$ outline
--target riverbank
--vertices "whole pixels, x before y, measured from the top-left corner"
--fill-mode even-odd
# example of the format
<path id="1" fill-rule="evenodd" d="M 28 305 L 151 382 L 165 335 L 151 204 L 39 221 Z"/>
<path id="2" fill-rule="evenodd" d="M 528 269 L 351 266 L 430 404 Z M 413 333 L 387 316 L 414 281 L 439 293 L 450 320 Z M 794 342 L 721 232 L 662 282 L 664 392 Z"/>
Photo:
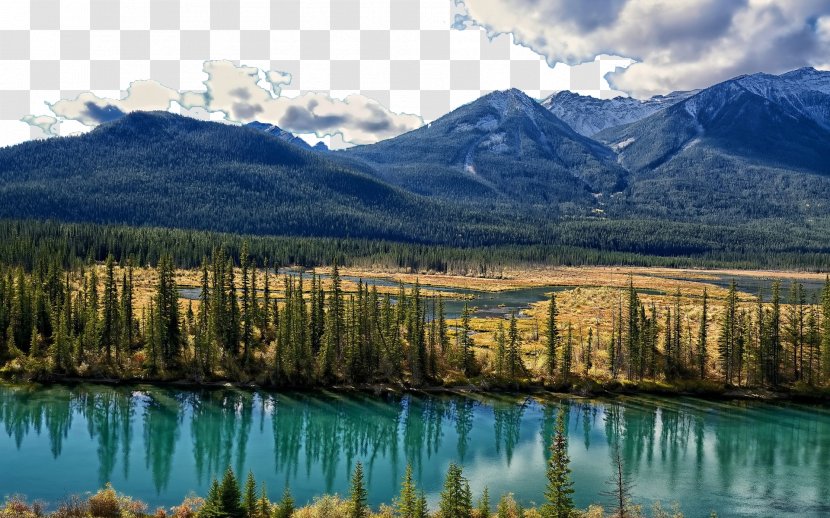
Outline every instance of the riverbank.
<path id="1" fill-rule="evenodd" d="M 716 382 L 694 380 L 669 384 L 661 381 L 590 380 L 574 379 L 566 383 L 545 384 L 528 382 L 522 383 L 506 383 L 491 379 L 480 379 L 472 382 L 417 386 L 406 383 L 375 383 L 335 384 L 327 386 L 277 386 L 273 384 L 224 380 L 202 380 L 88 377 L 50 375 L 38 378 L 27 378 L 9 375 L 4 372 L 0 380 L 17 384 L 26 383 L 41 385 L 63 384 L 68 385 L 88 383 L 115 386 L 130 386 L 147 385 L 151 386 L 190 389 L 225 389 L 230 388 L 250 390 L 307 392 L 319 391 L 378 393 L 411 393 L 460 395 L 479 394 L 511 394 L 533 396 L 583 398 L 634 396 L 691 397 L 714 401 L 733 401 L 786 402 L 816 404 L 830 406 L 830 390 L 813 387 L 786 387 L 775 389 L 763 387 L 742 387 L 726 386 Z"/>

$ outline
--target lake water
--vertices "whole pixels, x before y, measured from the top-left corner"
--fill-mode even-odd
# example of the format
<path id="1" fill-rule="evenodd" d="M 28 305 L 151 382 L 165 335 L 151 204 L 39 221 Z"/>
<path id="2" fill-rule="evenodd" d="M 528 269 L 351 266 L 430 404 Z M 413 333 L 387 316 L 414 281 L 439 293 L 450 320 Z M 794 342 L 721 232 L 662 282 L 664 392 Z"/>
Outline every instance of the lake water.
<path id="1" fill-rule="evenodd" d="M 229 465 L 242 474 L 252 470 L 276 498 L 287 483 L 301 503 L 323 492 L 346 493 L 350 472 L 357 461 L 364 462 L 371 504 L 391 501 L 407 463 L 413 464 L 415 476 L 434 506 L 449 462 L 461 463 L 476 496 L 486 484 L 494 496 L 512 490 L 523 503 L 539 502 L 544 491 L 546 448 L 559 410 L 568 411 L 569 450 L 578 505 L 608 501 L 602 494 L 611 472 L 611 444 L 619 444 L 636 501 L 648 506 L 652 501 L 679 502 L 687 516 L 706 516 L 714 509 L 722 516 L 830 516 L 830 411 L 822 407 L 635 397 L 606 400 L 536 400 L 518 396 L 434 396 L 256 392 L 228 389 L 199 391 L 146 387 L 0 385 L 0 484 L 0 495 L 15 493 L 54 502 L 69 494 L 91 491 L 110 480 L 117 489 L 154 505 L 174 505 L 192 490 L 204 495 L 211 480 Z"/>

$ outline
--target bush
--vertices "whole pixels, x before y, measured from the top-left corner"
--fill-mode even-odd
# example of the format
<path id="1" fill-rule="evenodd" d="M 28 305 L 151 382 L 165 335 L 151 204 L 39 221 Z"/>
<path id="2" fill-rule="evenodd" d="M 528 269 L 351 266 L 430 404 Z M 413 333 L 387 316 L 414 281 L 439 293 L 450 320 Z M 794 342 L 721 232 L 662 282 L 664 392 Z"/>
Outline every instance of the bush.
<path id="1" fill-rule="evenodd" d="M 2 509 L 0 509 L 0 518 L 38 518 L 44 515 L 42 507 L 39 503 L 29 505 L 24 498 L 17 496 L 13 496 L 7 499 Z"/>
<path id="2" fill-rule="evenodd" d="M 347 516 L 350 510 L 350 505 L 348 501 L 342 499 L 336 495 L 327 495 L 316 499 L 311 505 L 296 510 L 292 518 L 340 518 Z"/>
<path id="3" fill-rule="evenodd" d="M 50 518 L 84 518 L 89 515 L 87 502 L 77 496 L 73 496 L 61 503 Z"/>
<path id="4" fill-rule="evenodd" d="M 147 511 L 147 505 L 142 502 L 118 494 L 108 482 L 104 489 L 99 490 L 96 494 L 89 497 L 87 501 L 87 506 L 88 515 L 97 518 L 136 518 L 145 515 Z"/>
<path id="5" fill-rule="evenodd" d="M 204 501 L 202 498 L 191 495 L 186 498 L 180 505 L 172 508 L 171 513 L 172 518 L 196 518 L 200 509 L 202 508 Z"/>

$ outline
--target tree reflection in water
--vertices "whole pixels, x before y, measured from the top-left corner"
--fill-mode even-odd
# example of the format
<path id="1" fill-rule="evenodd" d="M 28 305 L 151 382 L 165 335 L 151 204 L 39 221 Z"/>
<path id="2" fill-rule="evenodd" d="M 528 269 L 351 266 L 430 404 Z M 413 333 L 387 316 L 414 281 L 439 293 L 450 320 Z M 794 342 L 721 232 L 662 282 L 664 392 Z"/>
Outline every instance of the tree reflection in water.
<path id="1" fill-rule="evenodd" d="M 409 462 L 419 483 L 433 498 L 440 490 L 447 464 L 462 463 L 472 483 L 488 484 L 493 495 L 512 490 L 521 501 L 538 501 L 544 489 L 544 469 L 557 412 L 565 412 L 578 505 L 595 502 L 609 475 L 612 446 L 618 443 L 627 477 L 638 483 L 634 492 L 640 502 L 680 500 L 687 515 L 706 514 L 716 508 L 722 515 L 747 514 L 747 508 L 780 513 L 830 514 L 830 486 L 825 478 L 830 470 L 830 412 L 826 409 L 802 406 L 635 397 L 599 400 L 549 398 L 543 401 L 516 395 L 468 396 L 397 394 L 372 395 L 325 392 L 276 393 L 231 389 L 190 391 L 148 387 L 81 385 L 68 386 L 0 385 L 0 427 L 8 438 L 0 440 L 0 453 L 5 469 L 0 471 L 0 487 L 55 502 L 70 492 L 89 491 L 111 480 L 122 491 L 164 506 L 176 503 L 191 490 L 204 493 L 211 479 L 231 465 L 239 474 L 251 470 L 277 494 L 288 484 L 300 502 L 322 492 L 346 492 L 350 470 L 361 460 L 372 502 L 389 501 L 397 490 L 404 468 Z"/>

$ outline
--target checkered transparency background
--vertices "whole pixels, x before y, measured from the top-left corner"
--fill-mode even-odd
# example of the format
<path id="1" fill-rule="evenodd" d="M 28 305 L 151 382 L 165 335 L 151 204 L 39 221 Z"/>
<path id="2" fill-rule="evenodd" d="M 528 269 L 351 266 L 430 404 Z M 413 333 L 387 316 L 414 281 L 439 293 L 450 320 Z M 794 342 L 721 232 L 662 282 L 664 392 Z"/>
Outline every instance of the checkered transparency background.
<path id="1" fill-rule="evenodd" d="M 18 120 L 25 115 L 50 113 L 46 104 L 90 90 L 100 96 L 120 98 L 133 80 L 154 79 L 174 89 L 203 90 L 206 77 L 202 70 L 204 61 L 220 59 L 292 74 L 292 81 L 281 93 L 289 98 L 309 91 L 324 92 L 338 99 L 358 92 L 398 112 L 415 113 L 429 121 L 491 90 L 515 87 L 538 99 L 556 90 L 569 89 L 593 95 L 611 95 L 602 78 L 619 61 L 601 60 L 574 67 L 562 65 L 551 67 L 536 53 L 512 42 L 510 34 L 491 38 L 480 28 L 453 29 L 455 0 L 0 0 L 0 146 L 17 142 L 42 134 Z"/>

